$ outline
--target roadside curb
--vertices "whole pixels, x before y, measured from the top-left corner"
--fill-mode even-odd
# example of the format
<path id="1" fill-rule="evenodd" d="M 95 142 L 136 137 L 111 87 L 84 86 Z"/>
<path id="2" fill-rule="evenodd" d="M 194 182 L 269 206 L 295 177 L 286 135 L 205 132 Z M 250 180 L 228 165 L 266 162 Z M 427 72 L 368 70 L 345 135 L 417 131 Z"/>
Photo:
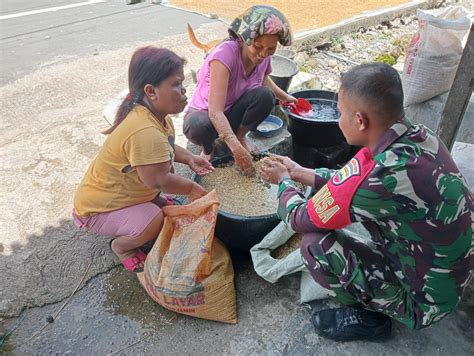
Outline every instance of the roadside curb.
<path id="1" fill-rule="evenodd" d="M 164 7 L 175 9 L 177 10 L 195 14 L 205 17 L 211 20 L 212 21 L 220 22 L 226 24 L 227 26 L 230 25 L 230 21 L 220 17 L 213 17 L 212 14 L 206 13 L 201 12 L 184 8 L 172 5 L 167 1 L 162 1 L 159 5 L 163 6 Z"/>

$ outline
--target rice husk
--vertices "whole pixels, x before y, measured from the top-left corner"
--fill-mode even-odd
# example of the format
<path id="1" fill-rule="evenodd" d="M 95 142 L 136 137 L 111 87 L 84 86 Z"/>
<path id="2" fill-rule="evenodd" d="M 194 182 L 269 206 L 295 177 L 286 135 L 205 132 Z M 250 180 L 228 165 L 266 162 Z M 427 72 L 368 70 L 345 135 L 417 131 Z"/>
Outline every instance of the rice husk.
<path id="1" fill-rule="evenodd" d="M 303 238 L 304 234 L 300 233 L 296 233 L 284 244 L 280 246 L 271 252 L 271 256 L 276 259 L 281 259 L 287 256 L 294 251 L 300 248 Z"/>

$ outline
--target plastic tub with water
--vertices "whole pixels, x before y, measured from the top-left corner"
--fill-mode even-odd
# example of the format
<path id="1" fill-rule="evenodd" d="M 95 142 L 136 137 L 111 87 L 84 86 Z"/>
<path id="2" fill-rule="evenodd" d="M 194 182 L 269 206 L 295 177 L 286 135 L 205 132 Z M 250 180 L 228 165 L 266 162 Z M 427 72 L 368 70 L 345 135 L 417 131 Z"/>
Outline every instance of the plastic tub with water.
<path id="1" fill-rule="evenodd" d="M 292 136 L 294 142 L 299 145 L 310 147 L 325 147 L 334 146 L 345 141 L 345 139 L 339 127 L 339 114 L 337 110 L 337 104 L 338 96 L 336 92 L 321 90 L 304 90 L 291 93 L 295 98 L 303 98 L 309 101 L 313 107 L 313 113 L 309 116 L 301 116 L 294 114 L 288 110 L 284 109 L 287 113 L 289 118 L 288 129 Z"/>

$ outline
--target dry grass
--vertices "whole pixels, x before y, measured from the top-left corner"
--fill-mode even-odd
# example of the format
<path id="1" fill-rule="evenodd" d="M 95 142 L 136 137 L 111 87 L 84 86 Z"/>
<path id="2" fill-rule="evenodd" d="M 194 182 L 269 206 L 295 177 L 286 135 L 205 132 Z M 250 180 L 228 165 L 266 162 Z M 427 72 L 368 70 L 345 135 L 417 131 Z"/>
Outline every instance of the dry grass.
<path id="1" fill-rule="evenodd" d="M 257 1 L 247 0 L 234 1 L 224 0 L 171 0 L 170 3 L 174 6 L 191 10 L 206 14 L 213 13 L 229 21 L 241 13 L 250 6 L 258 4 L 274 6 L 286 15 L 294 31 L 297 32 L 322 27 L 336 23 L 367 11 L 404 4 L 410 2 L 407 0 L 354 0 L 350 1 L 342 0 L 261 0 Z"/>

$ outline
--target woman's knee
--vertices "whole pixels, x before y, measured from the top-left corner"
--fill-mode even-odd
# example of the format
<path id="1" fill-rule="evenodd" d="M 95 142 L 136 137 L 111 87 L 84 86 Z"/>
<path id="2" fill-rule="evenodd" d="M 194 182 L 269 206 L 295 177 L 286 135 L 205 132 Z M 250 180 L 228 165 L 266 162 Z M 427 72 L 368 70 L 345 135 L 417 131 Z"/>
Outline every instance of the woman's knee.
<path id="1" fill-rule="evenodd" d="M 183 132 L 186 137 L 192 142 L 200 146 L 207 146 L 211 145 L 213 141 L 217 138 L 217 134 L 209 118 L 207 111 L 190 111 L 185 117 L 183 125 Z"/>
<path id="2" fill-rule="evenodd" d="M 243 101 L 246 105 L 242 114 L 238 116 L 241 120 L 240 125 L 244 126 L 252 131 L 254 131 L 257 127 L 271 112 L 275 104 L 275 97 L 273 93 L 270 88 L 264 87 L 259 87 L 252 90 L 246 93 L 247 97 Z"/>
<path id="3" fill-rule="evenodd" d="M 161 210 L 150 222 L 140 234 L 134 238 L 136 241 L 138 246 L 140 246 L 147 242 L 157 238 L 162 229 L 164 221 L 164 215 Z"/>
<path id="4" fill-rule="evenodd" d="M 183 127 L 183 132 L 188 139 L 196 137 L 202 137 L 202 134 L 208 131 L 210 125 L 212 125 L 209 118 L 207 111 L 200 111 L 194 110 L 187 113 L 184 118 Z"/>
<path id="5" fill-rule="evenodd" d="M 251 90 L 253 91 L 252 95 L 254 99 L 254 101 L 258 103 L 261 107 L 265 107 L 271 111 L 275 104 L 276 100 L 275 94 L 273 92 L 270 88 L 263 86 Z"/>

